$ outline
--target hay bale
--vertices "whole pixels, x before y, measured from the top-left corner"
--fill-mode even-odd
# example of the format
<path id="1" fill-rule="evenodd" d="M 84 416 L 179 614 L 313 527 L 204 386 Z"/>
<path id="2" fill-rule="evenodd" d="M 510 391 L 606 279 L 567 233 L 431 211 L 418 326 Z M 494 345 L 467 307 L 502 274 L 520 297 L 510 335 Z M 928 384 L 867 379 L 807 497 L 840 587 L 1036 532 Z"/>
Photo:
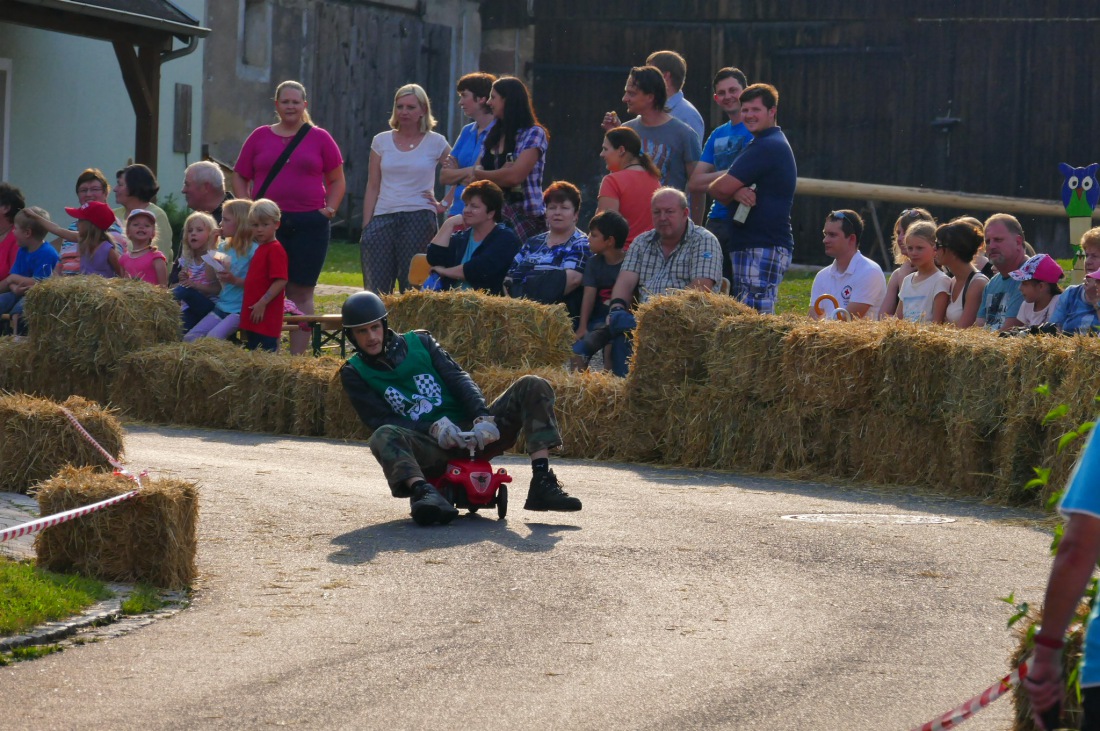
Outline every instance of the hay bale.
<path id="1" fill-rule="evenodd" d="M 44 281 L 27 292 L 25 309 L 31 328 L 30 346 L 53 371 L 69 369 L 90 375 L 100 375 L 112 368 L 125 354 L 152 345 L 179 340 L 179 306 L 168 291 L 140 280 L 124 278 L 108 279 L 88 275 L 84 277 L 54 277 Z"/>
<path id="2" fill-rule="evenodd" d="M 71 397 L 62 404 L 39 398 L 18 394 L 0 397 L 0 490 L 24 493 L 37 482 L 48 479 L 65 465 L 88 466 L 103 470 L 111 469 L 105 458 L 75 429 L 62 412 L 62 406 L 69 410 L 101 446 L 116 458 L 120 458 L 122 450 L 122 428 L 112 412 L 80 397 Z"/>
<path id="3" fill-rule="evenodd" d="M 696 389 L 711 386 L 705 354 L 715 346 L 715 328 L 728 316 L 758 317 L 752 309 L 727 296 L 691 290 L 652 298 L 638 308 L 633 359 L 627 381 L 627 421 L 632 427 L 621 436 L 622 456 L 627 459 L 675 464 L 685 453 L 681 443 L 686 430 L 698 429 L 704 417 L 679 407 L 691 399 Z"/>
<path id="4" fill-rule="evenodd" d="M 350 440 L 368 440 L 372 432 L 361 420 L 351 403 L 343 387 L 339 371 L 329 380 L 324 399 L 324 435 L 328 438 Z"/>
<path id="5" fill-rule="evenodd" d="M 16 342 L 12 336 L 0 338 L 0 392 L 17 393 L 25 393 L 29 392 L 28 382 L 31 369 L 29 364 L 31 352 L 28 342 Z"/>
<path id="6" fill-rule="evenodd" d="M 237 409 L 232 389 L 238 384 L 241 373 L 254 362 L 249 353 L 227 341 L 206 338 L 190 343 L 171 343 L 140 349 L 123 357 L 119 362 L 112 388 L 112 403 L 125 412 L 129 418 L 156 423 L 171 423 L 213 428 L 228 428 Z"/>
<path id="7" fill-rule="evenodd" d="M 881 382 L 879 359 L 881 345 L 886 329 L 880 322 L 862 320 L 854 322 L 827 321 L 807 322 L 792 329 L 783 344 L 782 361 L 782 378 L 789 393 L 807 407 L 833 410 L 868 407 Z"/>
<path id="8" fill-rule="evenodd" d="M 325 434 L 327 398 L 334 375 L 338 373 L 343 361 L 333 356 L 324 356 L 317 358 L 291 358 L 288 383 L 288 389 L 290 394 L 292 418 L 289 425 L 288 433 L 304 436 L 320 436 Z"/>
<path id="9" fill-rule="evenodd" d="M 624 427 L 623 414 L 625 399 L 625 381 L 607 372 L 570 372 L 560 368 L 541 368 L 529 372 L 492 368 L 472 375 L 490 403 L 501 395 L 515 380 L 528 373 L 546 379 L 555 390 L 555 411 L 563 442 L 561 456 L 595 459 L 609 459 L 617 456 L 617 444 Z M 522 445 L 517 444 L 517 451 L 522 451 Z"/>
<path id="10" fill-rule="evenodd" d="M 52 571 L 75 572 L 109 581 L 146 582 L 159 587 L 178 589 L 189 587 L 196 575 L 196 537 L 198 513 L 198 493 L 195 484 L 176 479 L 146 479 L 141 494 L 124 502 L 45 530 L 37 535 L 35 542 L 39 566 Z M 135 484 L 116 475 L 96 473 L 89 469 L 65 468 L 55 477 L 39 487 L 36 494 L 41 514 L 48 515 L 94 503 L 130 491 Z"/>
<path id="11" fill-rule="evenodd" d="M 572 324 L 564 305 L 543 305 L 527 300 L 495 296 L 469 290 L 451 290 L 446 292 L 416 291 L 384 297 L 389 313 L 390 327 L 399 332 L 415 329 L 427 329 L 467 372 L 495 367 L 522 369 L 565 365 L 572 353 L 573 333 Z"/>
<path id="12" fill-rule="evenodd" d="M 712 336 L 712 345 L 706 354 L 708 374 L 716 389 L 738 397 L 746 397 L 762 403 L 778 400 L 786 391 L 787 386 L 782 371 L 784 355 L 788 347 L 787 338 L 796 329 L 805 325 L 807 318 L 791 314 L 776 316 L 762 315 L 754 313 L 729 317 L 718 324 Z"/>
<path id="13" fill-rule="evenodd" d="M 965 331 L 947 327 L 913 323 L 900 320 L 891 320 L 881 323 L 886 328 L 880 346 L 880 362 L 881 384 L 875 399 L 877 408 L 887 413 L 918 420 L 926 419 L 931 411 L 938 411 L 946 396 L 948 381 L 945 375 L 954 362 L 955 344 Z M 971 373 L 967 381 L 974 383 L 980 374 Z M 985 334 L 981 336 L 994 340 L 992 336 Z"/>

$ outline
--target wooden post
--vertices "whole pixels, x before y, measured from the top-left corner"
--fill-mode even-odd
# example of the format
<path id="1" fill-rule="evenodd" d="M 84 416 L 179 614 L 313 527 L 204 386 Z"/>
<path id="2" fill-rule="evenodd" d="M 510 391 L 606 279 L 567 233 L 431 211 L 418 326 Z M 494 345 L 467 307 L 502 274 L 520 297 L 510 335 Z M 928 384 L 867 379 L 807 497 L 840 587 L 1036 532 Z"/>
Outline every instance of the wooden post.
<path id="1" fill-rule="evenodd" d="M 876 205 L 874 200 L 868 200 L 867 203 L 870 209 L 872 222 L 876 233 L 879 246 L 884 262 L 884 267 L 892 267 L 894 261 L 885 245 L 884 240 L 883 232 L 881 228 Z"/>
<path id="2" fill-rule="evenodd" d="M 143 45 L 136 48 L 124 42 L 115 41 L 113 45 L 135 114 L 136 121 L 135 144 L 135 159 L 151 168 L 156 173 L 158 157 L 159 106 L 160 92 L 160 54 L 162 49 L 160 45 Z"/>

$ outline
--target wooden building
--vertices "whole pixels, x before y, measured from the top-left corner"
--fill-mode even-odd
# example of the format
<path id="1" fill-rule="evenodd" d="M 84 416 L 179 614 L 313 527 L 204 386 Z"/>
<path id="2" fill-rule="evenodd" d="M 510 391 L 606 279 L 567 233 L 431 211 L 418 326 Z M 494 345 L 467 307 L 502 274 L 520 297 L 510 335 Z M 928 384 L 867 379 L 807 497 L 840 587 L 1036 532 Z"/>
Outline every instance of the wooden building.
<path id="1" fill-rule="evenodd" d="M 623 113 L 622 88 L 630 66 L 642 64 L 650 51 L 667 48 L 681 52 L 689 62 L 685 93 L 701 112 L 710 130 L 724 121 L 711 99 L 710 79 L 714 71 L 729 64 L 743 69 L 750 80 L 773 83 L 780 91 L 779 120 L 795 150 L 800 176 L 924 187 L 1009 196 L 1059 199 L 1062 182 L 1058 162 L 1080 165 L 1100 160 L 1099 139 L 1092 131 L 1100 109 L 1089 52 L 1100 28 L 1100 3 L 1062 1 L 912 0 L 900 4 L 871 0 L 684 0 L 672 3 L 661 0 L 556 0 L 534 3 L 535 39 L 533 83 L 537 112 L 552 134 L 545 179 L 568 179 L 582 184 L 590 212 L 604 170 L 598 154 L 601 141 L 600 118 L 609 109 Z M 796 197 L 793 218 L 797 261 L 824 262 L 819 233 L 826 212 L 843 206 L 867 210 L 866 201 Z M 1064 219 L 1021 217 L 1029 239 L 1041 250 L 1067 255 L 1067 229 Z M 877 211 L 887 230 L 903 205 L 880 204 Z M 944 220 L 964 212 L 942 208 L 932 212 Z M 862 250 L 872 253 L 873 242 L 868 236 Z"/>

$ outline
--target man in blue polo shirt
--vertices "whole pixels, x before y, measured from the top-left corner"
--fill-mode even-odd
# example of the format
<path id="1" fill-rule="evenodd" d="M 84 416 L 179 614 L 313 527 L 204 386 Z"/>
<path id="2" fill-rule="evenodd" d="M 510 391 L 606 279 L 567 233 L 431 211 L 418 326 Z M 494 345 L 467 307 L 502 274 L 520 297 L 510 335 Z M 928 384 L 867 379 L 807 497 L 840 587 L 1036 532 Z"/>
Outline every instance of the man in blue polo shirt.
<path id="1" fill-rule="evenodd" d="M 727 116 L 729 120 L 715 129 L 705 143 L 700 159 L 693 172 L 688 184 L 689 191 L 693 193 L 705 193 L 712 182 L 725 174 L 734 160 L 752 140 L 753 136 L 741 119 L 741 109 L 740 96 L 748 85 L 747 78 L 741 70 L 733 67 L 724 67 L 717 72 L 712 81 L 714 100 Z M 730 259 L 731 230 L 733 226 L 728 208 L 721 202 L 715 201 L 712 205 L 705 226 L 714 234 L 722 247 L 723 257 L 723 278 L 733 280 Z"/>
<path id="2" fill-rule="evenodd" d="M 778 91 L 769 84 L 755 84 L 748 87 L 740 97 L 742 118 L 754 140 L 736 157 L 726 174 L 711 183 L 708 193 L 719 202 L 735 207 L 732 216 L 734 223 L 731 234 L 731 295 L 761 312 L 773 313 L 779 285 L 791 261 L 794 243 L 790 216 L 797 179 L 797 169 L 793 152 L 780 127 L 776 124 Z"/>

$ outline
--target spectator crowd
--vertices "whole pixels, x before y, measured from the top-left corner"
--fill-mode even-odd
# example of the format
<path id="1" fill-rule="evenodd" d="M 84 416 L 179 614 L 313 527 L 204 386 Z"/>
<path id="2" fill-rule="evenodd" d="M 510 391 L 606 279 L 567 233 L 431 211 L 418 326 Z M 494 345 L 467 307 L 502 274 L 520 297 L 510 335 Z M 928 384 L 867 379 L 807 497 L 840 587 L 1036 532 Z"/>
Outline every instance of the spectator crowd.
<path id="1" fill-rule="evenodd" d="M 415 286 L 440 290 L 466 288 L 567 306 L 576 334 L 574 367 L 583 369 L 597 352 L 617 375 L 626 374 L 635 305 L 654 295 L 686 289 L 721 291 L 762 312 L 772 314 L 794 247 L 790 216 L 797 179 L 796 158 L 778 122 L 779 91 L 767 83 L 751 83 L 740 68 L 722 67 L 712 76 L 713 99 L 727 120 L 706 136 L 702 114 L 682 95 L 688 67 L 680 53 L 655 51 L 626 76 L 622 101 L 630 118 L 624 121 L 613 111 L 603 116 L 600 156 L 608 171 L 598 189 L 596 215 L 581 223 L 582 192 L 569 181 L 543 181 L 551 134 L 538 120 L 530 91 L 520 79 L 472 72 L 457 81 L 458 104 L 469 119 L 453 144 L 437 132 L 429 95 L 416 83 L 396 89 L 388 129 L 372 139 L 359 245 L 364 288 L 382 294 Z M 182 191 L 189 209 L 177 254 L 168 217 L 154 202 L 159 184 L 150 168 L 134 163 L 115 172 L 115 208 L 107 204 L 112 187 L 100 170 L 86 169 L 76 179 L 77 206 L 64 209 L 72 223 L 61 225 L 9 183 L 0 184 L 0 312 L 7 330 L 24 335 L 23 298 L 35 284 L 50 276 L 130 277 L 168 288 L 180 306 L 183 337 L 235 338 L 240 330 L 246 348 L 277 349 L 286 313 L 313 315 L 313 294 L 330 242 L 330 222 L 346 196 L 343 159 L 336 141 L 310 118 L 305 87 L 287 80 L 274 91 L 275 123 L 256 128 L 244 142 L 229 181 L 214 162 L 196 162 L 186 169 Z M 855 210 L 828 213 L 822 231 L 825 253 L 834 260 L 813 279 L 810 317 L 896 318 L 1002 331 L 1093 332 L 1100 323 L 1100 228 L 1082 238 L 1086 283 L 1061 289 L 1062 269 L 1054 259 L 1031 250 L 1018 219 L 1001 212 L 982 221 L 968 216 L 938 224 L 925 208 L 904 209 L 893 227 L 894 270 L 888 280 L 880 267 L 859 252 L 865 224 Z M 424 254 L 430 275 L 410 282 L 410 264 Z M 290 353 L 306 351 L 309 332 L 291 331 Z"/>

